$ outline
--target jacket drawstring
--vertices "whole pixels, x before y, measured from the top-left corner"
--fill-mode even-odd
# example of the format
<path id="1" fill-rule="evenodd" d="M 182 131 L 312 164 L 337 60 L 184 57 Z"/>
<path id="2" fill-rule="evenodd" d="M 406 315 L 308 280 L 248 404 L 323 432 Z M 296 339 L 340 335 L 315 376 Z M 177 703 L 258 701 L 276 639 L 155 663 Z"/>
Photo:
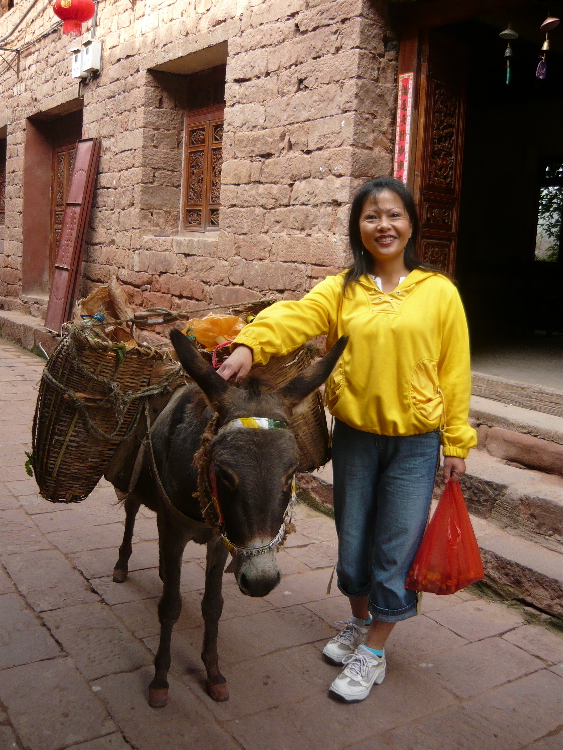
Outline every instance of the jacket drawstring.
<path id="1" fill-rule="evenodd" d="M 439 428 L 442 433 L 445 431 L 446 425 L 446 403 L 444 395 L 442 389 L 438 386 L 437 390 L 440 396 L 442 403 L 442 413 Z"/>

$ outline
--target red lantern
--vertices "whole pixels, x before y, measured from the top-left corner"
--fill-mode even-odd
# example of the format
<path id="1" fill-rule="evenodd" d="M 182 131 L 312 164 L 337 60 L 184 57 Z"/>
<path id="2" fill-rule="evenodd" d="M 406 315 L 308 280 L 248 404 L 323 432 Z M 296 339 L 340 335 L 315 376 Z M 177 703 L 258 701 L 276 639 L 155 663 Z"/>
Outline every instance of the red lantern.
<path id="1" fill-rule="evenodd" d="M 55 0 L 52 5 L 53 10 L 56 15 L 64 21 L 63 28 L 63 33 L 72 37 L 76 37 L 82 35 L 82 23 L 91 19 L 95 12 L 95 5 L 93 0 Z"/>

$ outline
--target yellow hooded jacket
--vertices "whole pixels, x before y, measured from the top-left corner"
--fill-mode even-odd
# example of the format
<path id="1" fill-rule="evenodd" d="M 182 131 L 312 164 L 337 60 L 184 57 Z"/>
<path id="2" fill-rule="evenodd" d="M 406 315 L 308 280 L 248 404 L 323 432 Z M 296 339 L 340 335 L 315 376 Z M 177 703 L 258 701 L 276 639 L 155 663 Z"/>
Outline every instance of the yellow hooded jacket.
<path id="1" fill-rule="evenodd" d="M 266 364 L 271 356 L 288 354 L 309 339 L 327 334 L 327 349 L 331 348 L 341 335 L 349 335 L 349 342 L 338 364 L 326 384 L 326 398 L 330 412 L 338 419 L 359 430 L 390 436 L 421 434 L 440 428 L 444 455 L 465 458 L 476 441 L 476 432 L 468 424 L 471 379 L 468 334 L 464 310 L 456 288 L 446 277 L 434 272 L 418 269 L 410 272 L 392 293 L 380 292 L 369 276 L 362 276 L 357 283 L 351 283 L 343 295 L 344 273 L 325 278 L 300 300 L 279 302 L 263 311 L 235 339 L 235 344 L 244 344 L 252 348 L 255 364 Z"/>

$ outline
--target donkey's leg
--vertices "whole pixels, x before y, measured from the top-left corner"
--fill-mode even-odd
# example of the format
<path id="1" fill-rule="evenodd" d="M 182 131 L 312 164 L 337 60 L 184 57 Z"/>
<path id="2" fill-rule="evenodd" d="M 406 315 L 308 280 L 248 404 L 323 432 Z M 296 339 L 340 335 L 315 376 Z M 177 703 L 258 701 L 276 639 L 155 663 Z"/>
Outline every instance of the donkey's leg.
<path id="1" fill-rule="evenodd" d="M 162 707 L 166 705 L 168 700 L 168 682 L 167 677 L 171 662 L 170 651 L 172 631 L 174 626 L 180 615 L 182 605 L 180 590 L 180 584 L 182 557 L 185 546 L 190 537 L 186 532 L 178 528 L 170 518 L 162 517 L 160 513 L 157 517 L 159 533 L 160 569 L 163 582 L 163 592 L 158 605 L 158 612 L 161 629 L 159 645 L 155 658 L 155 675 L 149 686 L 149 705 L 153 707 Z"/>
<path id="2" fill-rule="evenodd" d="M 228 552 L 221 538 L 214 535 L 207 545 L 207 551 L 205 591 L 202 601 L 202 612 L 204 620 L 204 638 L 202 658 L 207 671 L 207 679 L 206 688 L 209 695 L 214 701 L 225 701 L 230 697 L 226 680 L 219 670 L 217 648 L 218 626 L 223 607 L 222 586 L 222 579 Z"/>
<path id="3" fill-rule="evenodd" d="M 123 583 L 127 578 L 128 574 L 128 561 L 132 553 L 132 538 L 136 516 L 140 506 L 140 501 L 135 498 L 134 495 L 128 495 L 124 502 L 126 516 L 125 521 L 125 529 L 122 543 L 119 549 L 119 556 L 113 571 L 113 582 Z"/>

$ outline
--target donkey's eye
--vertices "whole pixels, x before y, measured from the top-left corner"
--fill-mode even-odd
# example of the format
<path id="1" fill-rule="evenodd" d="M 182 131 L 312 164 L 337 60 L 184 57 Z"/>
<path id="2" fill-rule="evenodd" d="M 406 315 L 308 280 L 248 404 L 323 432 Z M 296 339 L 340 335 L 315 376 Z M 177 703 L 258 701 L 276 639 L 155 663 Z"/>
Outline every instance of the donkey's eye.
<path id="1" fill-rule="evenodd" d="M 220 482 L 228 488 L 232 490 L 236 490 L 238 483 L 238 477 L 230 470 L 224 467 L 216 466 L 215 469 L 215 473 L 218 481 Z"/>

